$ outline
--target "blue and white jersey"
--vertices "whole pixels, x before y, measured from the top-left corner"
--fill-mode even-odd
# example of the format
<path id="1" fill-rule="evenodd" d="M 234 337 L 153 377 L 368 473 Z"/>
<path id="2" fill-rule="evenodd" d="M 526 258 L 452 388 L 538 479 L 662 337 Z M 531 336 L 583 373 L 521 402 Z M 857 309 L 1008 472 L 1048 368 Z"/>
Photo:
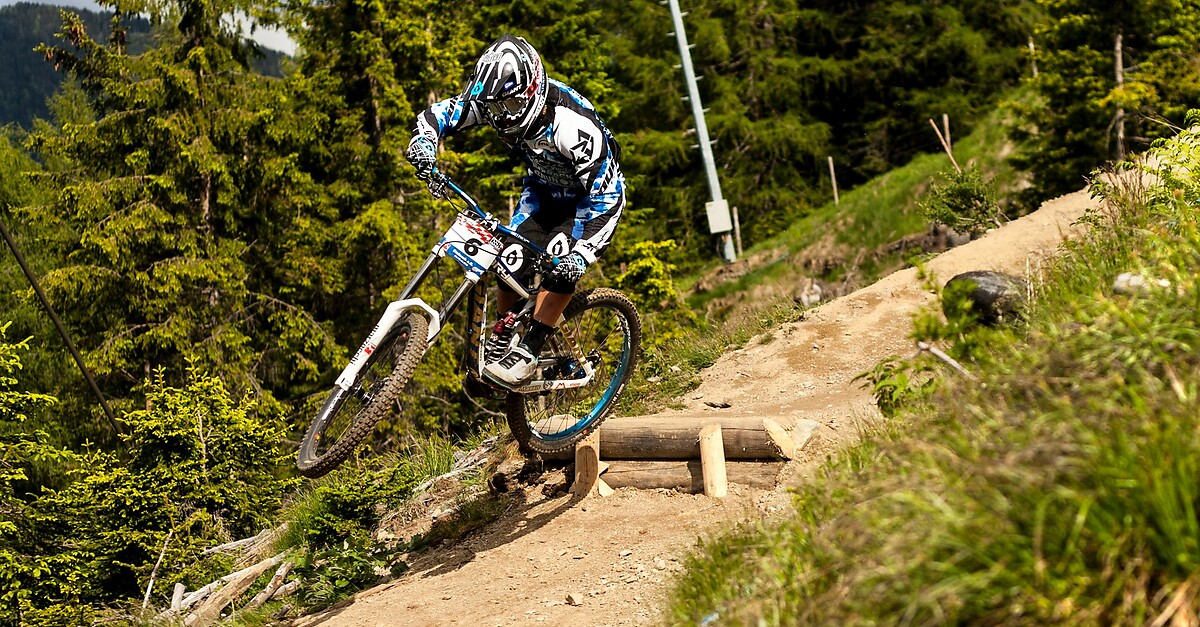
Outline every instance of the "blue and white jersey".
<path id="1" fill-rule="evenodd" d="M 590 262 L 608 245 L 625 204 L 624 179 L 618 163 L 620 149 L 588 100 L 561 82 L 550 79 L 547 122 L 541 132 L 515 141 L 505 139 L 529 169 L 525 187 L 548 187 L 557 199 L 575 197 L 578 201 L 572 235 L 576 242 L 574 249 Z M 471 101 L 464 104 L 459 95 L 435 103 L 417 116 L 414 137 L 425 136 L 437 144 L 442 138 L 459 131 L 488 124 L 480 103 Z M 526 193 L 511 224 L 514 229 L 539 208 L 537 202 L 525 202 Z"/>

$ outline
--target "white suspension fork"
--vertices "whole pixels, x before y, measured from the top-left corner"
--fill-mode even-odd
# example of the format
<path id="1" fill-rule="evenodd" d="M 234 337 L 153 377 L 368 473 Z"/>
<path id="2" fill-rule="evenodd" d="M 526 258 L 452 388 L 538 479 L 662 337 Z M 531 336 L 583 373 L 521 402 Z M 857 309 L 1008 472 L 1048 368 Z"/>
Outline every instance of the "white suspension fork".
<path id="1" fill-rule="evenodd" d="M 411 298 L 392 302 L 388 306 L 375 327 L 338 378 L 335 383 L 344 390 L 349 390 L 357 378 L 358 373 L 379 344 L 408 310 L 420 308 L 429 319 L 427 342 L 431 342 L 441 332 L 441 316 L 421 298 Z"/>

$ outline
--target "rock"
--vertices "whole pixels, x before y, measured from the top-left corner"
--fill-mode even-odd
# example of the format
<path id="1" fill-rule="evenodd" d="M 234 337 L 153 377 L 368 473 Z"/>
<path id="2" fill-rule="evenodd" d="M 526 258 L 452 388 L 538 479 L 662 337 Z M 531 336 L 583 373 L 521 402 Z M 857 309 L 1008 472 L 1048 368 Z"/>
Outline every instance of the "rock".
<path id="1" fill-rule="evenodd" d="M 956 275 L 946 283 L 942 307 L 948 318 L 958 314 L 959 301 L 955 297 L 967 299 L 967 309 L 974 312 L 982 323 L 992 325 L 1013 321 L 1021 316 L 1021 311 L 1026 303 L 1028 284 L 1023 279 L 1003 273 L 988 271 L 971 271 Z"/>
<path id="2" fill-rule="evenodd" d="M 817 436 L 818 430 L 821 426 L 818 422 L 808 419 L 803 419 L 796 422 L 793 439 L 796 445 L 796 450 L 804 450 L 813 440 Z"/>
<path id="3" fill-rule="evenodd" d="M 726 401 L 721 400 L 717 401 L 704 401 L 704 405 L 717 409 L 721 409 L 730 408 L 732 405 Z"/>
<path id="4" fill-rule="evenodd" d="M 810 307 L 820 303 L 822 301 L 824 289 L 810 277 L 796 300 L 804 307 Z"/>
<path id="5" fill-rule="evenodd" d="M 582 596 L 575 593 L 569 593 L 566 597 L 566 603 L 573 606 L 578 606 L 582 605 Z"/>
<path id="6" fill-rule="evenodd" d="M 544 482 L 542 486 L 542 493 L 547 497 L 554 497 L 560 494 L 567 492 L 574 478 L 573 472 L 566 472 L 566 469 L 560 469 L 551 473 L 547 473 L 544 477 Z"/>
<path id="7" fill-rule="evenodd" d="M 1114 281 L 1113 288 L 1115 293 L 1126 295 L 1131 295 L 1145 292 L 1155 287 L 1168 288 L 1172 283 L 1166 279 L 1161 279 L 1147 278 L 1139 274 L 1128 272 L 1120 274 Z"/>

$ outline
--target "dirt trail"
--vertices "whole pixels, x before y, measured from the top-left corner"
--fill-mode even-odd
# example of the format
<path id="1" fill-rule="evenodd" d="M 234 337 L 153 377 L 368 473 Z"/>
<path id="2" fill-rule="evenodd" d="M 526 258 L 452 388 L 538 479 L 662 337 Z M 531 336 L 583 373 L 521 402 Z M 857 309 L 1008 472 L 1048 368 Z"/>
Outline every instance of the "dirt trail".
<path id="1" fill-rule="evenodd" d="M 422 556 L 402 578 L 359 594 L 351 605 L 297 621 L 297 625 L 326 626 L 591 624 L 596 626 L 649 624 L 660 621 L 661 599 L 682 558 L 700 536 L 784 510 L 789 498 L 785 486 L 766 492 L 731 485 L 731 497 L 722 501 L 664 491 L 619 490 L 613 497 L 579 500 L 530 494 L 526 504 L 456 544 Z M 702 419 L 716 412 L 770 417 L 798 435 L 813 432 L 801 458 L 788 465 L 786 482 L 802 481 L 822 460 L 855 439 L 860 424 L 879 418 L 870 395 L 851 380 L 888 355 L 911 353 L 911 315 L 933 298 L 921 288 L 913 268 L 895 273 L 864 289 L 806 312 L 804 320 L 779 327 L 768 338 L 727 354 L 703 373 L 703 384 L 683 399 L 685 407 L 668 414 Z M 1094 201 L 1084 191 L 1045 203 L 1041 209 L 964 246 L 943 253 L 926 265 L 942 281 L 967 270 L 998 270 L 1034 278 L 1043 261 L 1073 229 L 1072 224 Z M 704 401 L 729 403 L 729 409 L 711 409 Z M 575 595 L 582 605 L 568 605 L 567 595 Z"/>

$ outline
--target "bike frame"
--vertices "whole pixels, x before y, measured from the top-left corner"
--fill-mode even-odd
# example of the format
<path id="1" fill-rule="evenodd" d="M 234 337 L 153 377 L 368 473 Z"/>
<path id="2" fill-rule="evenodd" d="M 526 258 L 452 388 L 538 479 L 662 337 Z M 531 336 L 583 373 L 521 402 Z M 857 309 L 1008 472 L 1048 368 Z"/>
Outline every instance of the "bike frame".
<path id="1" fill-rule="evenodd" d="M 369 356 L 394 328 L 407 312 L 415 310 L 429 319 L 427 343 L 432 346 L 444 327 L 444 323 L 469 294 L 471 299 L 467 364 L 472 376 L 482 380 L 483 364 L 479 357 L 481 343 L 488 322 L 486 290 L 481 282 L 482 276 L 490 272 L 516 292 L 526 302 L 525 309 L 532 309 L 537 290 L 530 291 L 500 259 L 499 234 L 512 240 L 535 255 L 531 262 L 540 266 L 555 265 L 558 260 L 541 247 L 484 211 L 473 198 L 447 177 L 434 170 L 435 179 L 467 204 L 395 301 L 389 304 L 378 322 L 336 381 L 336 385 L 347 391 L 353 386 L 361 369 Z M 465 279 L 438 310 L 414 294 L 433 271 L 440 259 L 448 256 L 455 260 L 465 272 Z M 564 380 L 536 380 L 511 391 L 519 393 L 533 393 L 582 387 L 591 383 L 595 373 L 591 363 L 585 358 L 568 329 L 560 327 L 560 334 L 567 339 L 568 348 L 586 376 Z M 553 365 L 541 360 L 538 368 Z M 557 347 L 557 340 L 552 336 L 551 343 Z"/>

